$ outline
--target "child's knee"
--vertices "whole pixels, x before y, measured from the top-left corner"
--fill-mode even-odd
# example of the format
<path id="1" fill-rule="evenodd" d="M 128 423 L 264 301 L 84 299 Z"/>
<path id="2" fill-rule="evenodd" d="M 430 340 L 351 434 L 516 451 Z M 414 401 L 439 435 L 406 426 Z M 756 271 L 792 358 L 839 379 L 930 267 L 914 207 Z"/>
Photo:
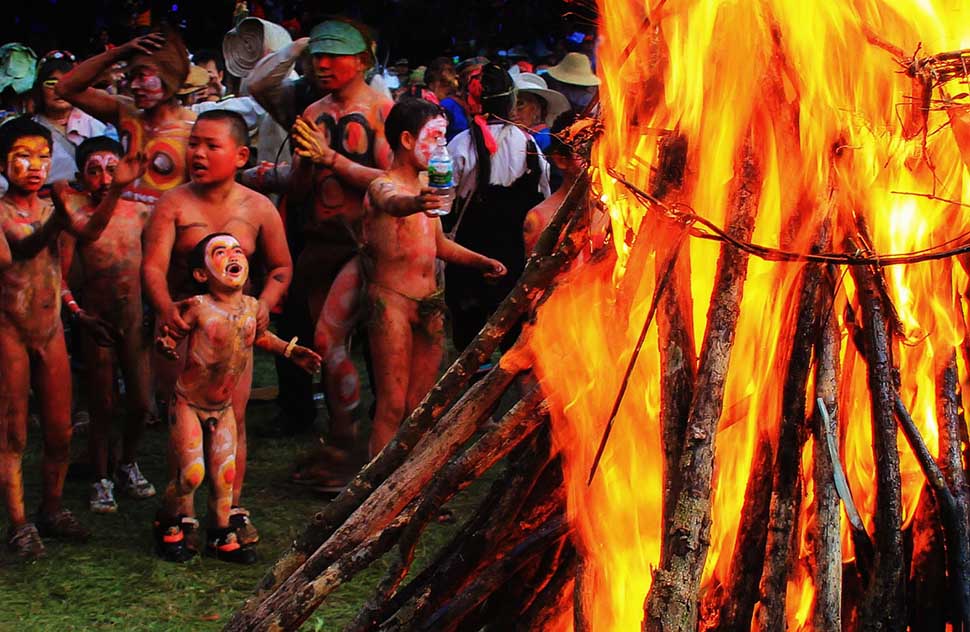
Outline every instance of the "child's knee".
<path id="1" fill-rule="evenodd" d="M 359 402 L 359 376 L 356 368 L 350 360 L 345 347 L 339 344 L 325 357 L 327 371 L 331 378 L 332 382 L 336 387 L 336 392 L 332 394 L 336 396 L 337 402 L 342 409 L 347 410 L 354 408 Z"/>
<path id="2" fill-rule="evenodd" d="M 234 456 L 230 455 L 223 463 L 219 465 L 214 481 L 217 483 L 217 487 L 225 489 L 231 489 L 235 483 L 236 477 L 236 465 Z"/>
<path id="3" fill-rule="evenodd" d="M 186 495 L 195 491 L 201 484 L 204 478 L 205 470 L 201 457 L 181 468 L 177 480 L 177 490 L 180 495 Z"/>
<path id="4" fill-rule="evenodd" d="M 44 434 L 44 443 L 43 447 L 45 459 L 46 458 L 56 461 L 65 461 L 69 459 L 72 430 L 70 423 L 66 423 L 55 428 L 46 430 Z"/>

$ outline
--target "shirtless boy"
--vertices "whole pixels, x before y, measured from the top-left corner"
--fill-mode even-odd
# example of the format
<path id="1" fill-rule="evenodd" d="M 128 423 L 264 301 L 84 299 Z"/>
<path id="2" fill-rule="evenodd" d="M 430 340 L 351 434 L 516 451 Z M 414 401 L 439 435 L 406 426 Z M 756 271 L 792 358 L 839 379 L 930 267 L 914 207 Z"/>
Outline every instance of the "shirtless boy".
<path id="1" fill-rule="evenodd" d="M 440 138 L 445 136 L 447 120 L 441 107 L 423 100 L 406 98 L 397 103 L 388 116 L 385 127 L 388 140 L 395 154 L 391 170 L 371 184 L 367 194 L 364 226 L 365 250 L 361 257 L 367 297 L 370 306 L 368 331 L 376 382 L 376 411 L 370 443 L 371 454 L 377 454 L 393 436 L 404 417 L 417 406 L 434 384 L 443 354 L 443 299 L 435 275 L 435 259 L 480 269 L 486 278 L 498 278 L 507 273 L 502 263 L 464 248 L 445 237 L 438 217 L 427 212 L 440 207 L 441 202 L 433 189 L 420 187 L 419 172 L 427 170 L 430 156 Z"/>
<path id="2" fill-rule="evenodd" d="M 356 26 L 341 20 L 328 20 L 312 28 L 308 48 L 313 60 L 312 65 L 320 90 L 330 93 L 307 108 L 294 126 L 295 155 L 291 199 L 298 199 L 301 193 L 312 192 L 312 214 L 304 230 L 305 244 L 298 261 L 286 310 L 301 311 L 306 320 L 304 335 L 315 332 L 314 346 L 324 357 L 324 388 L 330 417 L 328 447 L 323 456 L 332 456 L 338 479 L 347 480 L 357 467 L 346 467 L 356 444 L 353 411 L 359 403 L 358 374 L 347 352 L 346 341 L 357 321 L 353 312 L 359 291 L 359 279 L 345 274 L 343 283 L 335 283 L 339 270 L 358 253 L 364 194 L 372 181 L 390 165 L 391 153 L 384 137 L 384 120 L 393 103 L 365 83 L 364 74 L 373 61 L 370 42 Z"/>
<path id="3" fill-rule="evenodd" d="M 96 241 L 79 241 L 63 233 L 60 241 L 62 270 L 66 279 L 76 253 L 80 271 L 80 306 L 67 287 L 62 291 L 62 299 L 73 317 L 81 324 L 81 342 L 91 419 L 88 444 L 95 477 L 90 496 L 90 510 L 97 513 L 115 512 L 117 505 L 108 471 L 109 439 L 115 403 L 118 396 L 115 376 L 116 358 L 125 382 L 126 416 L 122 432 L 122 449 L 114 477 L 123 492 L 137 500 L 154 496 L 155 488 L 142 475 L 135 459 L 150 408 L 150 347 L 145 343 L 140 270 L 142 250 L 142 234 L 151 210 L 142 203 L 120 200 L 108 225 Z M 111 188 L 124 151 L 119 143 L 105 136 L 85 140 L 77 149 L 78 179 L 84 192 L 67 189 L 63 197 L 66 205 L 79 213 L 90 214 Z"/>
<path id="4" fill-rule="evenodd" d="M 112 184 L 93 213 L 75 213 L 62 202 L 63 183 L 54 187 L 53 204 L 37 197 L 50 169 L 52 141 L 49 130 L 26 118 L 17 118 L 0 127 L 0 169 L 9 181 L 9 189 L 0 202 L 0 226 L 14 258 L 11 265 L 0 272 L 0 366 L 4 367 L 0 383 L 0 485 L 11 522 L 7 545 L 19 557 L 31 559 L 45 554 L 41 535 L 83 540 L 90 534 L 60 502 L 68 465 L 71 430 L 71 376 L 60 317 L 61 274 L 56 235 L 64 229 L 83 240 L 95 240 L 108 223 L 122 189 L 142 173 L 145 165 L 138 154 L 120 162 Z M 32 523 L 27 521 L 23 499 L 22 458 L 26 440 L 29 395 L 32 384 L 38 402 L 43 436 L 43 495 L 40 508 Z"/>
<path id="5" fill-rule="evenodd" d="M 174 302 L 194 294 L 188 262 L 188 254 L 203 237 L 214 232 L 230 232 L 236 236 L 248 258 L 257 254 L 267 271 L 258 299 L 257 325 L 264 330 L 269 322 L 269 312 L 280 300 L 291 280 L 292 266 L 281 218 L 268 198 L 235 182 L 236 171 L 246 164 L 249 155 L 247 127 L 239 114 L 224 110 L 212 110 L 199 116 L 190 136 L 186 160 L 190 168 L 191 181 L 167 192 L 161 196 L 147 227 L 142 271 L 147 297 L 156 311 L 159 323 L 177 340 L 184 338 L 189 328 Z M 245 412 L 251 387 L 252 365 L 250 361 L 238 383 L 233 399 L 234 417 L 237 428 L 235 483 L 232 488 L 234 505 L 238 505 L 245 474 L 246 454 Z M 232 520 L 245 544 L 255 543 L 259 537 L 244 508 L 233 507 Z M 173 363 L 175 376 L 182 373 L 177 364 Z"/>
<path id="6" fill-rule="evenodd" d="M 168 561 L 183 562 L 195 555 L 182 530 L 194 515 L 193 496 L 208 469 L 211 489 L 208 505 L 209 525 L 207 539 L 209 551 L 224 561 L 248 564 L 257 561 L 253 545 L 243 545 L 230 524 L 230 510 L 236 473 L 236 423 L 233 412 L 234 393 L 250 367 L 253 345 L 288 358 L 307 372 L 313 373 L 320 367 L 320 357 L 310 349 L 295 344 L 295 339 L 287 343 L 257 324 L 260 307 L 258 299 L 242 294 L 248 275 L 248 262 L 241 244 L 229 233 L 214 233 L 203 238 L 190 253 L 189 262 L 193 279 L 207 288 L 207 293 L 191 297 L 176 304 L 187 338 L 183 368 L 176 384 L 175 396 L 170 410 L 169 452 L 176 474 L 165 490 L 163 504 L 154 524 L 158 554 Z M 175 354 L 176 343 L 168 337 L 158 341 L 168 353 Z M 209 445 L 203 459 L 203 443 Z"/>

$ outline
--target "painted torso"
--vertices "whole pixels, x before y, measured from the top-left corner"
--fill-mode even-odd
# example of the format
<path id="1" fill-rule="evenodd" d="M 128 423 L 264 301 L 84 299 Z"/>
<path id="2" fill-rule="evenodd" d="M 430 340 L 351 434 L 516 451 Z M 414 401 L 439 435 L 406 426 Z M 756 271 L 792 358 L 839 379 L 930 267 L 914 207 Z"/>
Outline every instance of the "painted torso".
<path id="1" fill-rule="evenodd" d="M 159 195 L 165 191 L 184 183 L 188 180 L 185 158 L 187 143 L 196 115 L 188 109 L 180 108 L 178 117 L 157 127 L 149 127 L 141 112 L 123 109 L 119 125 L 119 138 L 126 152 L 142 151 L 147 158 L 148 163 L 146 173 L 124 192 L 125 199 L 141 202 L 153 207 Z"/>

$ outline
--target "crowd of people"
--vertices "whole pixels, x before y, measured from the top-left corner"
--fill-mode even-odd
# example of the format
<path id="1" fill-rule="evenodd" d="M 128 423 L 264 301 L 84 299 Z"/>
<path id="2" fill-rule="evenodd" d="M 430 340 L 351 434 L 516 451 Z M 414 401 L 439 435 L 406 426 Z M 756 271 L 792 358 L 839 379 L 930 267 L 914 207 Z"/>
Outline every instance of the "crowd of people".
<path id="1" fill-rule="evenodd" d="M 455 349 L 467 345 L 516 282 L 539 233 L 584 167 L 559 134 L 594 105 L 597 85 L 587 39 L 559 49 L 512 47 L 499 56 L 438 57 L 414 68 L 405 58 L 377 71 L 374 40 L 366 26 L 344 18 L 325 19 L 294 40 L 278 25 L 241 14 L 221 49 L 187 50 L 177 29 L 158 28 L 82 60 L 64 49 L 40 55 L 21 43 L 0 46 L 0 188 L 0 485 L 9 517 L 8 548 L 23 559 L 44 555 L 43 537 L 86 540 L 90 529 L 61 503 L 72 432 L 72 359 L 87 396 L 92 513 L 117 512 L 116 493 L 146 500 L 157 493 L 137 464 L 145 426 L 159 419 L 167 425 L 170 480 L 164 482 L 154 526 L 156 552 L 166 561 L 188 561 L 203 545 L 192 495 L 208 475 L 210 488 L 204 548 L 226 562 L 252 563 L 260 535 L 242 501 L 247 452 L 246 409 L 251 390 L 254 345 L 277 355 L 280 416 L 267 432 L 278 435 L 312 432 L 316 416 L 314 375 L 320 371 L 328 416 L 323 447 L 295 466 L 291 480 L 325 492 L 340 491 L 369 457 L 379 452 L 436 381 L 450 332 Z M 43 498 L 37 513 L 28 516 L 23 501 L 22 466 L 30 409 L 39 416 L 43 442 Z M 453 165 L 454 201 L 426 181 L 431 154 L 445 142 Z M 348 347 L 355 333 L 364 341 L 375 406 L 361 412 L 360 380 Z M 245 28 L 262 35 L 263 55 L 247 65 L 235 43 Z M 112 421 L 123 399 L 120 450 L 111 450 Z M 370 416 L 370 437 L 359 434 L 364 413 Z"/>

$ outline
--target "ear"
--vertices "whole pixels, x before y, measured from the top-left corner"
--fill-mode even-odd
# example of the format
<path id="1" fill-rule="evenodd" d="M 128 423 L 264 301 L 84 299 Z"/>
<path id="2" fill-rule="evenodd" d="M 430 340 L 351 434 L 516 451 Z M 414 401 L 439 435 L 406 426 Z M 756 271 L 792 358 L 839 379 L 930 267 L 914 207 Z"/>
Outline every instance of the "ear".
<path id="1" fill-rule="evenodd" d="M 208 274 L 204 268 L 197 268 L 192 271 L 192 275 L 195 281 L 201 284 L 207 283 L 208 279 Z"/>
<path id="2" fill-rule="evenodd" d="M 557 152 L 553 152 L 549 154 L 549 158 L 557 168 L 561 171 L 565 172 L 569 168 L 570 159 Z"/>
<path id="3" fill-rule="evenodd" d="M 237 148 L 236 163 L 236 169 L 244 167 L 247 163 L 250 155 L 250 148 L 247 146 L 241 146 Z"/>
<path id="4" fill-rule="evenodd" d="M 417 140 L 416 136 L 408 131 L 406 130 L 401 133 L 400 142 L 400 146 L 404 149 L 408 151 L 412 151 L 416 145 Z"/>

